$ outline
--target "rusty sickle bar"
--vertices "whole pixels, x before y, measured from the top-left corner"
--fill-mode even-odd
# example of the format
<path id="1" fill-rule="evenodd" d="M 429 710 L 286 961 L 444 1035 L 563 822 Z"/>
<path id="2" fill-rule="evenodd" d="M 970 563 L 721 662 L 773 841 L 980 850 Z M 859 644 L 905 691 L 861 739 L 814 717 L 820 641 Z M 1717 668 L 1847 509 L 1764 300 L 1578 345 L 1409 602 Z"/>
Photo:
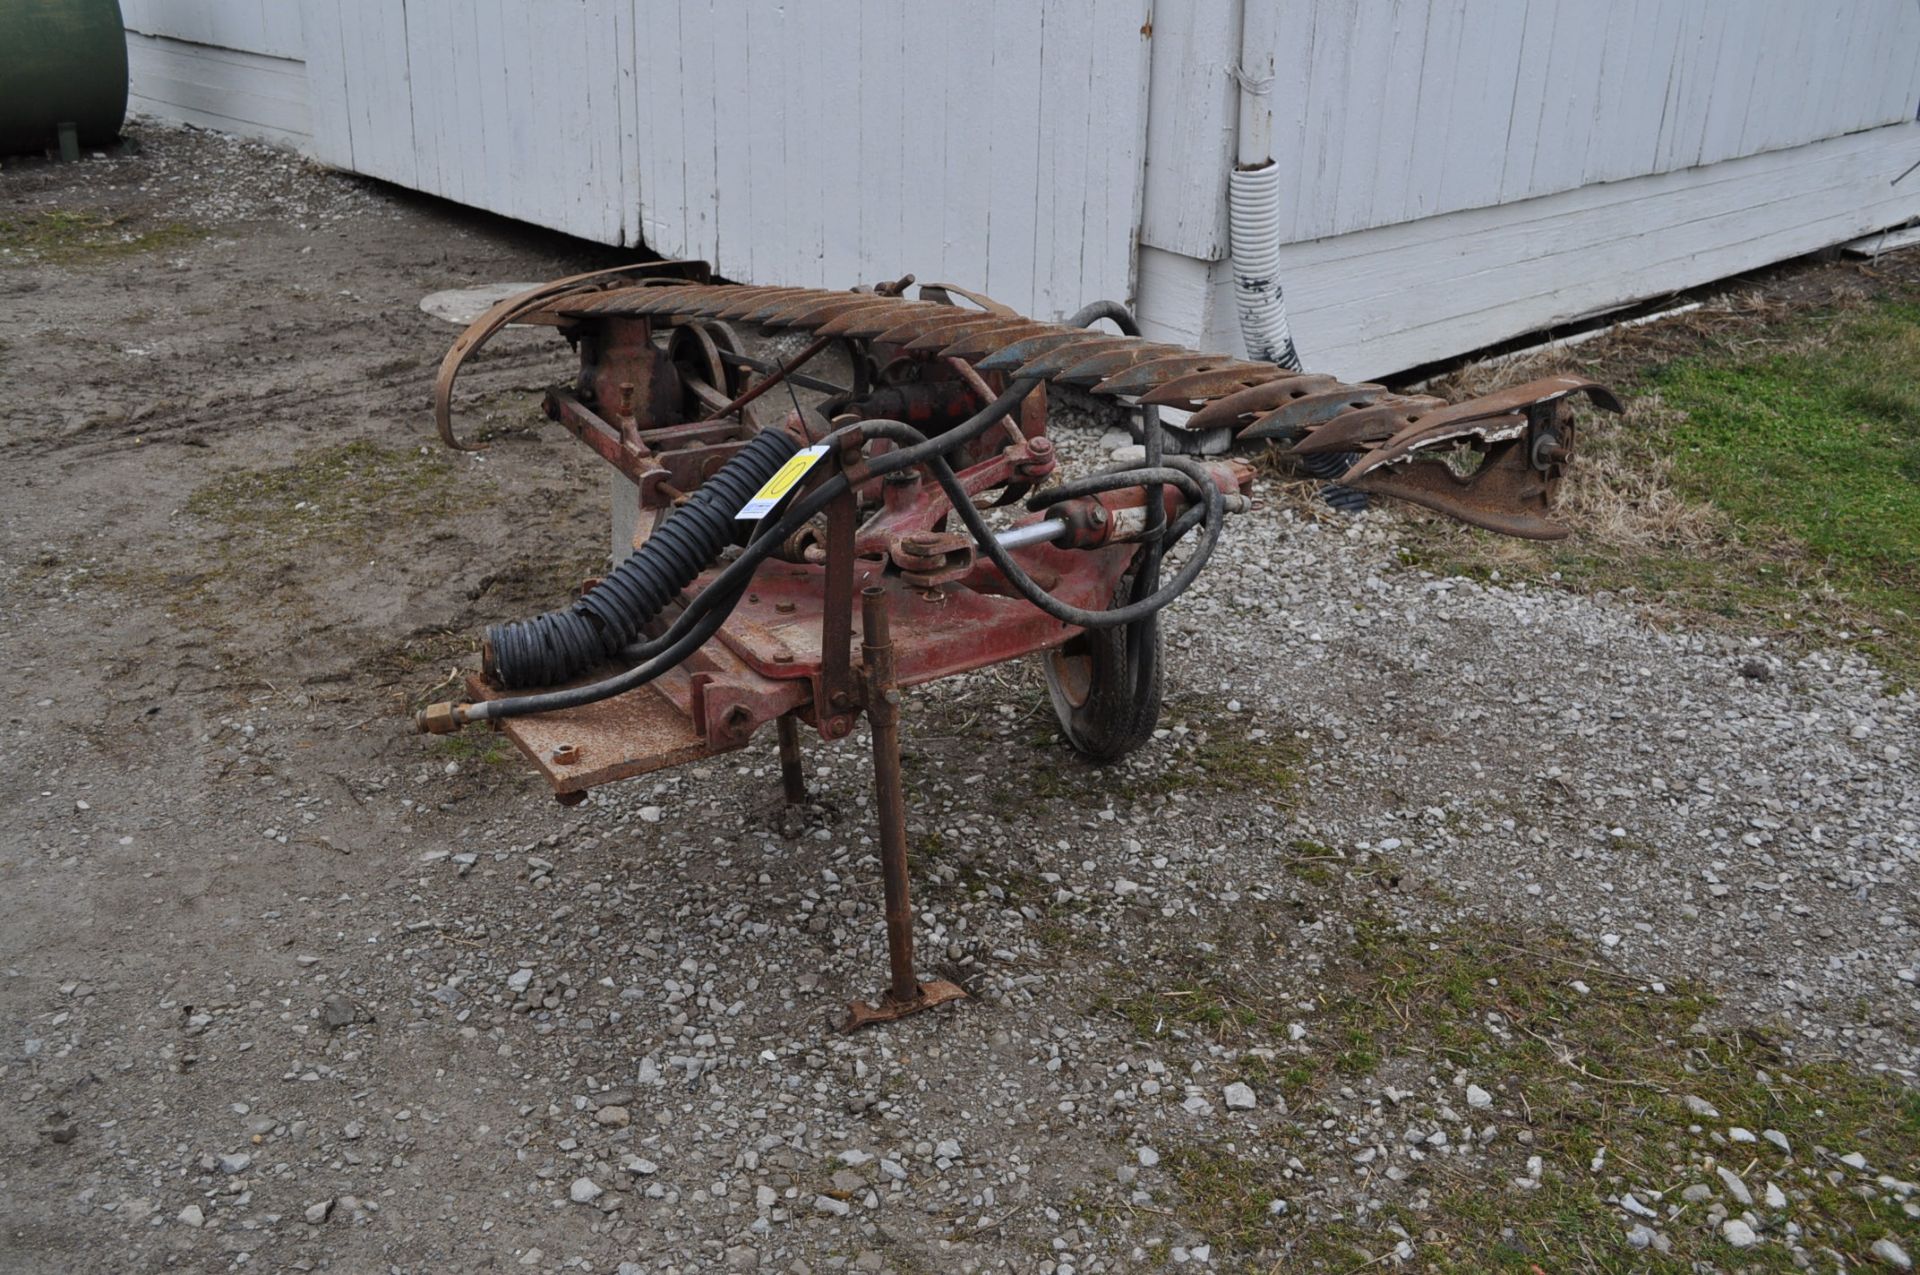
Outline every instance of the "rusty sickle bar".
<path id="1" fill-rule="evenodd" d="M 1495 532 L 1535 539 L 1560 539 L 1568 530 L 1547 515 L 1575 443 L 1569 397 L 1582 392 L 1606 411 L 1620 411 L 1620 402 L 1605 386 L 1575 377 L 1551 377 L 1457 404 L 1228 356 L 1068 325 L 1034 321 L 952 285 L 923 284 L 919 300 L 873 292 L 712 284 L 681 263 L 671 263 L 695 278 L 649 277 L 642 281 L 613 272 L 577 277 L 499 304 L 480 337 L 451 349 L 436 387 L 436 416 L 451 445 L 450 394 L 460 364 L 498 325 L 644 316 L 660 327 L 729 320 L 835 338 L 853 338 L 972 363 L 979 372 L 1040 378 L 1098 395 L 1188 411 L 1193 431 L 1229 426 L 1239 439 L 1284 442 L 1295 454 L 1356 453 L 1360 456 L 1340 480 L 1349 487 L 1410 502 Z M 954 294 L 981 308 L 956 307 Z"/>

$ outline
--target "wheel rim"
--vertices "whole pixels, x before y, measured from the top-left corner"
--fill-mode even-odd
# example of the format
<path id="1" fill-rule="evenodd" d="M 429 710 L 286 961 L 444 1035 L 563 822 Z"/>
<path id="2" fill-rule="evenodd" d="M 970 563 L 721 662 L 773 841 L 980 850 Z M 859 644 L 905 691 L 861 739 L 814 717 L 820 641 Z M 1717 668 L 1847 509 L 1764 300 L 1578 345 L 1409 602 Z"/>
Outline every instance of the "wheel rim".
<path id="1" fill-rule="evenodd" d="M 1075 709 L 1083 708 L 1091 697 L 1094 674 L 1093 660 L 1083 639 L 1076 638 L 1061 647 L 1048 652 L 1047 665 L 1055 685 L 1062 698 Z"/>

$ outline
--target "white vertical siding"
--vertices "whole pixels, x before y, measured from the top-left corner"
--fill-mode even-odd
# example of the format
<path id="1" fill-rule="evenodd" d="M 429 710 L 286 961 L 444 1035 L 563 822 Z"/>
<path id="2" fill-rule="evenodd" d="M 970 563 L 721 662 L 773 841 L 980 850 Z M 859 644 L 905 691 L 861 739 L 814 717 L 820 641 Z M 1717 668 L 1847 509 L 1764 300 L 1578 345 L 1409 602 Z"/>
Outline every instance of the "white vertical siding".
<path id="1" fill-rule="evenodd" d="M 1550 194 L 1588 184 L 1711 164 L 1912 119 L 1920 99 L 1920 7 L 1911 0 L 1615 0 L 1247 0 L 1279 4 L 1281 16 L 1275 48 L 1276 160 L 1290 176 L 1283 220 L 1295 242 Z M 1149 221 L 1147 241 L 1160 244 L 1165 229 Z M 1165 197 L 1150 189 L 1149 208 Z"/>
<path id="2" fill-rule="evenodd" d="M 299 146 L 311 138 L 310 104 L 303 64 L 302 7 L 279 0 L 121 0 L 122 19 L 127 31 L 130 83 L 129 108 L 133 113 L 155 115 Z"/>
<path id="3" fill-rule="evenodd" d="M 1920 125 L 1911 122 L 1693 169 L 1641 177 L 1285 246 L 1280 257 L 1293 325 L 1309 367 L 1358 380 L 1389 374 L 1632 302 L 1713 281 L 1920 216 L 1920 186 L 1890 184 L 1889 176 L 1920 160 Z M 1236 346 L 1230 272 L 1226 265 L 1149 247 L 1143 251 L 1140 308 L 1148 335 L 1206 349 Z"/>
<path id="4" fill-rule="evenodd" d="M 304 56 L 302 5 L 284 0 L 121 0 L 122 21 L 127 29 L 145 35 L 298 61 Z"/>
<path id="5" fill-rule="evenodd" d="M 634 134 L 634 8 L 630 0 L 406 0 L 323 0 L 307 5 L 308 76 L 316 106 L 314 151 L 330 164 L 606 243 L 634 243 L 640 238 L 639 163 Z"/>
<path id="6" fill-rule="evenodd" d="M 1275 157 L 1287 177 L 1288 284 L 1308 360 L 1385 370 L 1357 344 L 1425 360 L 1662 288 L 1694 283 L 1898 221 L 1920 208 L 1920 177 L 1886 185 L 1910 161 L 1920 92 L 1920 6 L 1909 0 L 986 0 L 967 6 L 840 0 L 125 0 L 136 108 L 299 142 L 330 163 L 596 240 L 706 259 L 734 279 L 833 286 L 914 273 L 982 288 L 1033 314 L 1055 317 L 1094 297 L 1133 297 L 1161 331 L 1220 348 L 1235 338 L 1218 324 L 1243 4 L 1274 7 Z"/>
<path id="7" fill-rule="evenodd" d="M 632 0 L 317 0 L 309 6 L 309 66 L 316 97 L 331 100 L 316 118 L 316 150 L 341 166 L 587 237 L 711 260 L 723 275 L 759 282 L 838 286 L 914 273 L 981 288 L 1036 314 L 1061 315 L 1091 297 L 1129 295 L 1145 148 L 1149 0 L 999 0 L 977 7 L 702 0 L 640 4 Z"/>
<path id="8" fill-rule="evenodd" d="M 1203 0 L 1159 0 L 1154 9 L 1147 132 L 1147 164 L 1140 235 L 1141 243 L 1203 259 L 1221 258 L 1228 253 L 1226 187 L 1236 148 L 1237 90 L 1231 72 L 1239 57 L 1239 16 L 1234 5 Z"/>

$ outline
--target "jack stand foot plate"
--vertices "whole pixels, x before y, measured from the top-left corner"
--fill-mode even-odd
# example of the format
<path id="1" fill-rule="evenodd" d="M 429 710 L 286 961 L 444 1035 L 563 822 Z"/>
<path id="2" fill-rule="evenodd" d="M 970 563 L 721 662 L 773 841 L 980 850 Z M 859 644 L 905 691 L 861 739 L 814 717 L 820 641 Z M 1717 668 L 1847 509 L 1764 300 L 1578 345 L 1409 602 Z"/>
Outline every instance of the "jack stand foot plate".
<path id="1" fill-rule="evenodd" d="M 952 982 L 936 979 L 918 984 L 918 995 L 910 1000 L 898 1000 L 890 992 L 883 995 L 878 1004 L 871 1005 L 861 1001 L 851 1002 L 849 1017 L 837 1027 L 841 1033 L 850 1033 L 871 1024 L 898 1020 L 945 1003 L 968 998 L 968 993 Z"/>

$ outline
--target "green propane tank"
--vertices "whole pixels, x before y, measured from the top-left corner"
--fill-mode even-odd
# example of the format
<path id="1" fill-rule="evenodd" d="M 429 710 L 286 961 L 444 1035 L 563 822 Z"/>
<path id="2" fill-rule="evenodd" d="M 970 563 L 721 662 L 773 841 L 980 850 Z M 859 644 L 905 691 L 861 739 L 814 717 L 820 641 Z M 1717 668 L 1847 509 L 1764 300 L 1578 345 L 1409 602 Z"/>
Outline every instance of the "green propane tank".
<path id="1" fill-rule="evenodd" d="M 0 0 L 0 153 L 31 153 L 59 147 L 61 125 L 73 125 L 80 146 L 101 146 L 117 138 L 126 112 L 129 76 L 126 36 L 117 0 Z"/>

